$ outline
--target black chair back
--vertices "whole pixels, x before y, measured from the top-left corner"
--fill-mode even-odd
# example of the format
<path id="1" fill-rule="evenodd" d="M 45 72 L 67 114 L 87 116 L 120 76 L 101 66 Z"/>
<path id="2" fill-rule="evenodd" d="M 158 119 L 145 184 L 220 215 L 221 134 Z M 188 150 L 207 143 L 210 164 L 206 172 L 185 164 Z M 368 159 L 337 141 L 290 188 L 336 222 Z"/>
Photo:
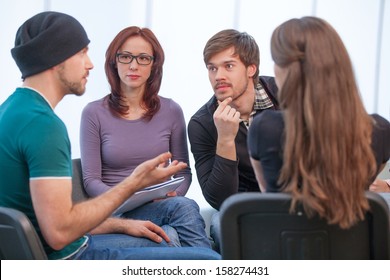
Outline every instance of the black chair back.
<path id="1" fill-rule="evenodd" d="M 284 193 L 239 193 L 228 198 L 223 204 L 220 211 L 221 225 L 221 253 L 223 259 L 390 259 L 390 240 L 389 209 L 383 198 L 376 193 L 366 192 L 370 207 L 365 219 L 349 229 L 345 230 L 336 225 L 329 225 L 325 220 L 318 217 L 308 218 L 301 207 L 294 214 L 290 213 L 291 195 Z"/>
<path id="2" fill-rule="evenodd" d="M 72 159 L 72 174 L 73 172 L 72 179 L 72 198 L 74 202 L 77 202 L 87 200 L 89 197 L 84 188 L 84 187 L 81 162 L 80 158 L 74 158 L 76 159 Z"/>
<path id="3" fill-rule="evenodd" d="M 47 256 L 44 250 L 41 242 L 32 224 L 25 214 L 17 210 L 5 207 L 0 207 L 0 260 L 16 260 L 47 259 Z"/>

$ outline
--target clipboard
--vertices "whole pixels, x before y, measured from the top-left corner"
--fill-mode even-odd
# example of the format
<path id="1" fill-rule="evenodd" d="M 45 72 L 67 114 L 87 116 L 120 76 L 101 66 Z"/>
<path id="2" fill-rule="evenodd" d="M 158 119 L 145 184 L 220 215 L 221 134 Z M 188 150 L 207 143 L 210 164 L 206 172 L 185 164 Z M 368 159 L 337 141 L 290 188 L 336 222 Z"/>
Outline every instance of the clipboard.
<path id="1" fill-rule="evenodd" d="M 173 178 L 165 182 L 147 187 L 144 189 L 135 193 L 129 198 L 119 207 L 114 211 L 113 215 L 118 215 L 132 210 L 148 202 L 152 201 L 156 199 L 165 198 L 167 193 L 171 192 L 176 190 L 184 180 L 184 177 L 179 177 L 177 178 Z"/>

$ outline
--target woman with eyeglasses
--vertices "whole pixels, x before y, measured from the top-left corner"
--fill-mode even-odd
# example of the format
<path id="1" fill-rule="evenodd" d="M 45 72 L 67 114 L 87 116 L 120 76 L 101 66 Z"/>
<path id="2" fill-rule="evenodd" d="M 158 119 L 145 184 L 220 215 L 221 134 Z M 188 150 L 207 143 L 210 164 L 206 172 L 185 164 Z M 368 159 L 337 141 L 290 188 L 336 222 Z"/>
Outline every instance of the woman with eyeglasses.
<path id="1" fill-rule="evenodd" d="M 364 193 L 388 160 L 390 156 L 390 123 L 378 114 L 368 115 L 360 97 L 351 62 L 345 46 L 336 31 L 324 20 L 314 17 L 304 17 L 299 19 L 288 20 L 275 29 L 271 38 L 271 53 L 274 61 L 275 79 L 279 90 L 278 95 L 281 111 L 266 111 L 254 120 L 249 130 L 248 143 L 249 151 L 257 179 L 263 192 L 278 192 L 282 191 L 291 193 L 293 206 L 298 202 L 302 203 L 309 215 L 317 213 L 331 224 L 335 224 L 343 228 L 349 228 L 364 218 L 369 205 Z"/>
<path id="2" fill-rule="evenodd" d="M 163 73 L 164 52 L 157 38 L 150 29 L 133 26 L 124 29 L 116 35 L 106 51 L 105 69 L 111 92 L 101 99 L 90 103 L 83 109 L 80 135 L 83 176 L 86 193 L 93 197 L 107 191 L 130 174 L 141 163 L 163 152 L 171 152 L 173 160 L 183 161 L 189 165 L 185 119 L 181 108 L 174 100 L 158 96 Z M 184 197 L 191 183 L 191 171 L 188 167 L 177 175 L 185 178 L 176 191 L 169 193 L 167 198 L 148 203 L 123 214 L 124 222 L 132 224 L 127 227 L 134 227 L 133 237 L 135 246 L 184 246 L 211 247 L 205 231 L 205 224 L 199 212 L 199 208 L 195 201 Z"/>

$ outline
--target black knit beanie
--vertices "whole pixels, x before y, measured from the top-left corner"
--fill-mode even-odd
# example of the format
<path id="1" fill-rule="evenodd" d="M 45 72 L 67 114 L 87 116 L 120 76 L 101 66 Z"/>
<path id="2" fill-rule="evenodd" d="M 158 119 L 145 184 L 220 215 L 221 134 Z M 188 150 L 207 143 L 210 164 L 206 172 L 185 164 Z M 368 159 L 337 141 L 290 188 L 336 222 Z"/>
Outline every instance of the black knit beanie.
<path id="1" fill-rule="evenodd" d="M 74 18 L 65 14 L 57 12 L 43 12 L 34 16 L 21 25 L 16 34 L 15 42 L 15 46 L 11 51 L 13 57 L 22 74 L 22 79 L 41 72 L 61 63 L 87 46 L 90 41 L 87 36 L 86 32 L 80 23 Z"/>

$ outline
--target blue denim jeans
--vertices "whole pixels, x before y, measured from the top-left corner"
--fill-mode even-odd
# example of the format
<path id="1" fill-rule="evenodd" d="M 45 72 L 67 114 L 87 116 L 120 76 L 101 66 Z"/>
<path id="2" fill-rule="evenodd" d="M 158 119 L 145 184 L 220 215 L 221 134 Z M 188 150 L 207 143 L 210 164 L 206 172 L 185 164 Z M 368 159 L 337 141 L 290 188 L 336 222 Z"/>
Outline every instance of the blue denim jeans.
<path id="1" fill-rule="evenodd" d="M 157 247 L 131 247 L 127 246 L 129 240 L 133 239 L 127 235 L 121 234 L 103 234 L 101 235 L 88 235 L 89 239 L 86 245 L 70 259 L 77 260 L 216 260 L 221 259 L 220 255 L 211 249 L 202 247 L 168 247 L 167 243 L 160 243 Z"/>
<path id="2" fill-rule="evenodd" d="M 220 221 L 220 212 L 217 212 L 212 215 L 212 216 L 210 224 L 210 237 L 213 239 L 214 243 L 214 250 L 218 252 L 220 252 L 221 235 L 220 230 L 221 230 Z"/>
<path id="3" fill-rule="evenodd" d="M 199 211 L 199 207 L 195 201 L 185 197 L 177 196 L 156 201 L 146 204 L 131 211 L 127 212 L 122 215 L 123 218 L 127 218 L 141 220 L 148 220 L 160 226 L 168 225 L 176 230 L 181 246 L 186 247 L 202 247 L 211 248 L 210 243 L 205 231 L 205 223 Z M 176 246 L 174 241 L 171 246 Z M 171 239 L 176 240 L 169 235 L 168 235 Z"/>

